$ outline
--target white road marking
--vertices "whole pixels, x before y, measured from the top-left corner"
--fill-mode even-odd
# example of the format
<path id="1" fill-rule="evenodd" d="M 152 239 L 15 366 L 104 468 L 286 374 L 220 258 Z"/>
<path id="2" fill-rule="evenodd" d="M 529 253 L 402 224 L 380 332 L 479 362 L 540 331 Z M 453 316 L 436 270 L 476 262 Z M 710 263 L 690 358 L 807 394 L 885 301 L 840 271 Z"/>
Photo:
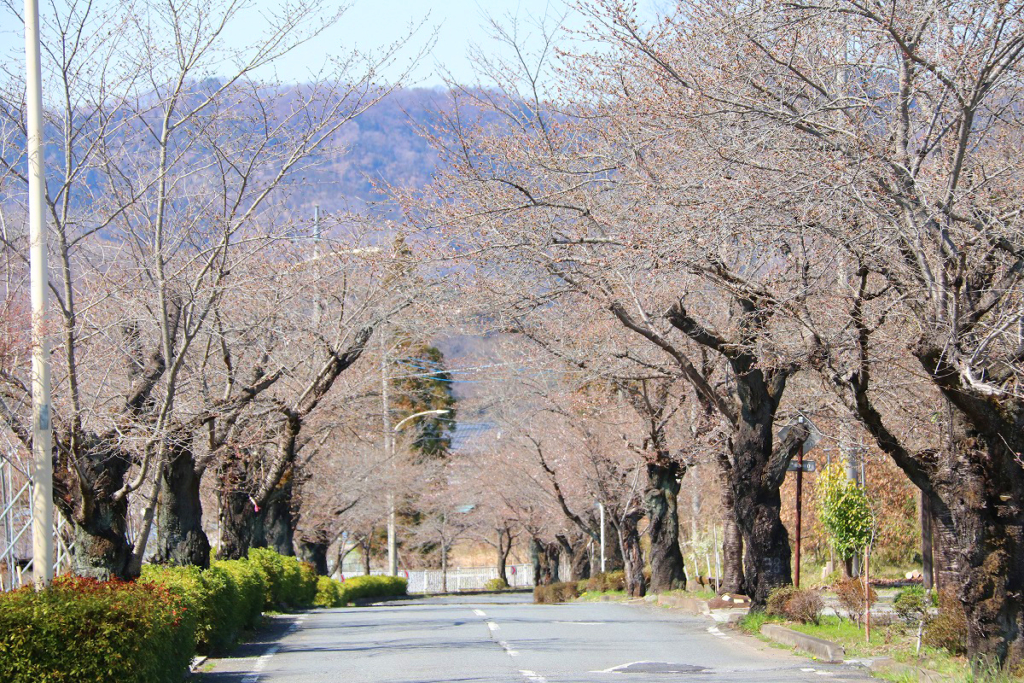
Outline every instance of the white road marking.
<path id="1" fill-rule="evenodd" d="M 721 632 L 717 626 L 713 626 L 706 629 L 710 634 L 721 639 L 731 639 L 731 636 L 728 636 Z"/>
<path id="2" fill-rule="evenodd" d="M 555 621 L 551 623 L 559 624 L 580 625 L 604 625 L 608 622 L 590 621 Z"/>
<path id="3" fill-rule="evenodd" d="M 488 621 L 487 624 L 488 628 L 492 631 L 496 631 L 501 629 L 500 628 L 496 623 L 492 621 Z"/>
<path id="4" fill-rule="evenodd" d="M 812 668 L 801 668 L 801 671 L 804 672 L 813 672 L 816 670 Z"/>
<path id="5" fill-rule="evenodd" d="M 479 609 L 474 609 L 473 612 L 478 616 L 484 617 L 486 614 L 485 612 Z"/>
<path id="6" fill-rule="evenodd" d="M 616 673 L 622 670 L 637 664 L 648 663 L 648 660 L 641 660 L 639 661 L 626 663 L 626 664 L 619 665 L 603 670 L 593 671 L 590 673 Z"/>
<path id="7" fill-rule="evenodd" d="M 831 672 L 829 672 L 817 670 L 814 672 L 818 675 L 825 676 L 831 676 L 834 674 Z"/>
<path id="8" fill-rule="evenodd" d="M 272 657 L 278 650 L 278 645 L 273 645 L 264 654 L 257 658 L 250 675 L 242 679 L 242 683 L 257 683 L 261 672 L 267 665 Z"/>
<path id="9" fill-rule="evenodd" d="M 272 658 L 278 651 L 280 645 L 272 645 L 262 655 L 257 658 L 249 675 L 243 678 L 241 683 L 258 683 L 259 678 L 261 673 L 266 667 Z M 304 621 L 307 615 L 302 615 L 295 620 L 288 628 L 285 635 L 295 632 Z"/>
<path id="10" fill-rule="evenodd" d="M 505 641 L 498 641 L 500 646 L 505 650 L 508 655 L 514 657 L 519 655 L 518 651 L 512 649 L 510 645 Z"/>
<path id="11" fill-rule="evenodd" d="M 532 671 L 526 670 L 520 670 L 520 673 L 528 679 L 533 683 L 547 683 L 546 679 Z"/>

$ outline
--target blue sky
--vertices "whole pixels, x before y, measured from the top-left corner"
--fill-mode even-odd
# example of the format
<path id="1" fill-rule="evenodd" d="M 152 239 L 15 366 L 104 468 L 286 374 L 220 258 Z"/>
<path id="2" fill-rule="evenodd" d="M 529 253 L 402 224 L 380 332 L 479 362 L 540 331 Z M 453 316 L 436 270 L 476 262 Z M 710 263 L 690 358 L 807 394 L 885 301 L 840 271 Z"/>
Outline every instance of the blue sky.
<path id="1" fill-rule="evenodd" d="M 522 26 L 528 28 L 545 17 L 552 21 L 566 14 L 564 0 L 355 0 L 338 25 L 278 63 L 278 74 L 287 75 L 286 80 L 299 81 L 322 61 L 325 54 L 342 54 L 345 48 L 371 49 L 390 44 L 405 34 L 410 23 L 426 22 L 392 73 L 385 75 L 392 79 L 427 40 L 433 29 L 437 30 L 437 40 L 431 53 L 421 61 L 413 73 L 412 84 L 430 86 L 442 84 L 439 67 L 446 67 L 459 82 L 472 82 L 472 70 L 467 54 L 474 43 L 489 52 L 499 49 L 485 27 L 488 15 L 503 21 L 515 16 Z M 0 52 L 18 57 L 24 54 L 22 27 L 6 13 L 0 23 Z M 255 24 L 244 22 L 229 33 L 231 40 L 242 42 Z M 253 13 L 280 6 L 277 0 L 254 0 Z M 571 16 L 566 23 L 572 27 L 581 27 L 584 22 L 577 16 Z M 43 12 L 47 11 L 49 3 L 41 3 Z M 60 7 L 65 3 L 56 0 L 55 5 Z M 21 2 L 14 2 L 20 11 Z"/>

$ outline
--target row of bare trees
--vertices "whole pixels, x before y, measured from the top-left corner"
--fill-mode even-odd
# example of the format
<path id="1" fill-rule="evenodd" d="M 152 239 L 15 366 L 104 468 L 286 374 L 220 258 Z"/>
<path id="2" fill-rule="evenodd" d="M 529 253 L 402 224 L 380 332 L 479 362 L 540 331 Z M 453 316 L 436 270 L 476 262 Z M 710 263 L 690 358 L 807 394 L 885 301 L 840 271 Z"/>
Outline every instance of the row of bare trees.
<path id="1" fill-rule="evenodd" d="M 429 287 L 417 279 L 406 250 L 390 238 L 387 226 L 333 215 L 314 228 L 311 215 L 295 215 L 302 202 L 302 172 L 341 129 L 394 88 L 380 85 L 380 71 L 393 61 L 401 42 L 376 52 L 329 57 L 302 87 L 275 81 L 275 65 L 313 36 L 336 27 L 343 11 L 319 0 L 299 3 L 253 27 L 245 49 L 232 48 L 225 35 L 247 19 L 245 1 L 218 2 L 69 3 L 45 18 L 47 221 L 50 233 L 55 445 L 54 503 L 74 528 L 74 570 L 85 575 L 128 578 L 138 575 L 155 527 L 156 559 L 177 564 L 208 565 L 211 547 L 204 531 L 200 493 L 203 478 L 218 480 L 220 555 L 238 558 L 253 542 L 291 548 L 293 492 L 307 474 L 299 471 L 331 434 L 321 413 L 337 381 L 364 352 L 374 332 Z M 22 230 L 25 187 L 23 86 L 16 69 L 3 85 L 0 113 L 0 220 L 5 258 L 5 298 L 16 303 L 27 295 L 27 237 Z M 0 400 L 3 422 L 27 448 L 31 446 L 29 384 L 24 363 L 5 363 Z M 27 329 L 26 320 L 11 320 L 9 330 Z"/>
<path id="2" fill-rule="evenodd" d="M 431 225 L 444 225 L 453 258 L 473 266 L 475 291 L 500 328 L 528 338 L 570 367 L 618 386 L 648 426 L 635 448 L 643 454 L 645 515 L 650 519 L 654 587 L 671 588 L 685 576 L 677 556 L 673 498 L 687 469 L 686 447 L 669 443 L 679 435 L 714 452 L 744 545 L 743 578 L 756 606 L 764 604 L 771 589 L 791 581 L 789 536 L 780 520 L 779 490 L 789 460 L 805 434 L 795 428 L 783 444 L 774 436 L 801 406 L 786 390 L 797 378 L 812 375 L 915 483 L 955 543 L 959 596 L 967 610 L 971 654 L 1011 663 L 1024 657 L 1024 469 L 1024 384 L 1024 237 L 1020 208 L 1021 72 L 1024 4 L 853 0 L 790 3 L 678 0 L 654 19 L 639 16 L 634 2 L 580 0 L 590 25 L 558 51 L 551 42 L 535 55 L 524 48 L 479 64 L 487 88 L 453 88 L 454 107 L 436 141 L 446 164 L 427 197 Z M 672 426 L 671 415 L 685 394 L 687 429 Z M 941 437 L 906 419 L 908 413 L 943 426 Z"/>

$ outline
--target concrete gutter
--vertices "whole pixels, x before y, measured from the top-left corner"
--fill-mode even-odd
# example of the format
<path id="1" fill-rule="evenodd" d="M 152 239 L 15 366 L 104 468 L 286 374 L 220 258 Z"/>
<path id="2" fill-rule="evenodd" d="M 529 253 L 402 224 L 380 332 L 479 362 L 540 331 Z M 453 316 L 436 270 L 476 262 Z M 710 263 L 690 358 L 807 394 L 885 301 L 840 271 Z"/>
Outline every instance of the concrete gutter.
<path id="1" fill-rule="evenodd" d="M 808 635 L 776 624 L 763 624 L 760 630 L 761 634 L 772 640 L 795 648 L 807 652 L 822 661 L 831 662 L 843 662 L 845 658 L 845 651 L 843 647 L 835 643 Z"/>

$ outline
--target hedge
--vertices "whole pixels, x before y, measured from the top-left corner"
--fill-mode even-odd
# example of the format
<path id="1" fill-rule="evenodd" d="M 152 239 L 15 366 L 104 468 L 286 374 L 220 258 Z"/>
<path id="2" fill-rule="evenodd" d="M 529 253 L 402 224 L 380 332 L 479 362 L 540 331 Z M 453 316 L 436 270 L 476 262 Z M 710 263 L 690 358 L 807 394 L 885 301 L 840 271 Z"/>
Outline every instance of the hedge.
<path id="1" fill-rule="evenodd" d="M 245 630 L 258 626 L 264 607 L 340 607 L 355 599 L 406 594 L 407 584 L 405 578 L 361 575 L 343 583 L 316 575 L 313 566 L 265 549 L 252 549 L 248 559 L 214 562 L 208 570 L 191 567 L 144 566 L 141 579 L 136 583 L 60 577 L 41 593 L 29 587 L 0 595 L 0 682 L 5 683 L 73 683 L 111 680 L 120 683 L 180 683 L 197 648 L 209 654 L 229 649 Z"/>
<path id="2" fill-rule="evenodd" d="M 163 586 L 183 599 L 193 614 L 196 621 L 197 650 L 206 654 L 225 651 L 232 646 L 247 624 L 248 616 L 244 611 L 239 609 L 240 604 L 239 591 L 231 574 L 216 565 L 204 571 L 197 567 L 174 567 L 145 565 L 142 572 L 141 581 Z"/>
<path id="3" fill-rule="evenodd" d="M 295 557 L 281 555 L 268 548 L 251 548 L 248 555 L 249 562 L 256 566 L 263 575 L 266 582 L 264 609 L 305 608 L 312 607 L 317 593 L 317 575 L 313 566 L 309 563 L 301 562 Z"/>
<path id="4" fill-rule="evenodd" d="M 60 577 L 44 590 L 37 592 L 31 587 L 0 594 L 0 668 L 6 683 L 79 683 L 83 681 L 117 681 L 121 683 L 181 683 L 195 650 L 195 619 L 185 600 L 166 588 L 145 583 L 102 582 L 86 578 Z"/>
<path id="5" fill-rule="evenodd" d="M 362 598 L 397 596 L 407 595 L 407 579 L 400 577 L 369 575 L 348 578 L 343 584 L 346 602 Z"/>

